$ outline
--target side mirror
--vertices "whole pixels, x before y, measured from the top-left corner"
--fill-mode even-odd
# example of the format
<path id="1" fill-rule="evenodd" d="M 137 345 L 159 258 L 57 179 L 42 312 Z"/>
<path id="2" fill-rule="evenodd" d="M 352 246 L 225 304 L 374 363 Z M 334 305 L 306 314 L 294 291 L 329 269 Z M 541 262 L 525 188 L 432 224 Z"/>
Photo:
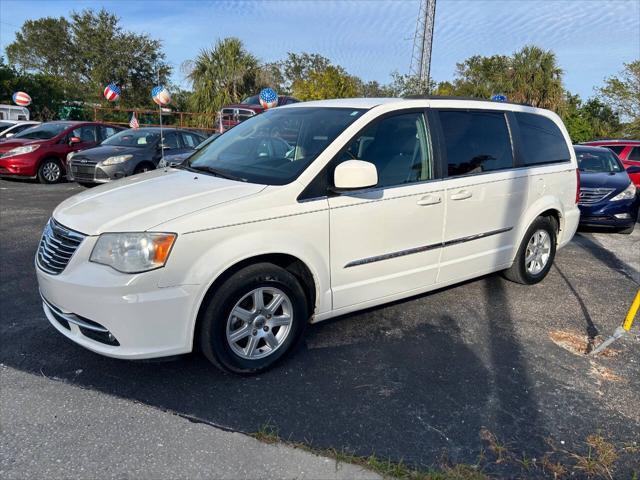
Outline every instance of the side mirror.
<path id="1" fill-rule="evenodd" d="M 74 137 L 76 136 L 69 138 L 69 145 L 72 145 L 81 143 L 81 139 L 78 137 Z"/>
<path id="2" fill-rule="evenodd" d="M 626 168 L 626 172 L 629 174 L 635 174 L 640 173 L 640 166 L 630 166 Z"/>
<path id="3" fill-rule="evenodd" d="M 339 164 L 334 171 L 334 186 L 337 191 L 346 190 L 355 190 L 375 186 L 378 182 L 378 176 L 376 166 L 369 162 L 361 160 L 348 160 Z"/>

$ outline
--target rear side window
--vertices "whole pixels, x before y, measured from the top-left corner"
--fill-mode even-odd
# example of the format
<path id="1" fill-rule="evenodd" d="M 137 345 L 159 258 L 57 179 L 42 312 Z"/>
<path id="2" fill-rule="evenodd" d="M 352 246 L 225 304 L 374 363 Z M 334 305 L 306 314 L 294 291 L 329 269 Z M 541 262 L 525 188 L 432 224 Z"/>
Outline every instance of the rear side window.
<path id="1" fill-rule="evenodd" d="M 612 151 L 617 155 L 619 156 L 622 151 L 624 150 L 625 146 L 623 145 L 606 145 L 605 147 Z"/>
<path id="2" fill-rule="evenodd" d="M 640 147 L 634 147 L 630 153 L 628 157 L 628 160 L 636 161 L 640 161 Z"/>
<path id="3" fill-rule="evenodd" d="M 448 176 L 455 176 L 473 174 L 513 168 L 513 155 L 509 132 L 504 113 L 500 112 L 464 111 L 439 111 L 440 119 L 444 136 L 448 168 Z"/>
<path id="4" fill-rule="evenodd" d="M 516 112 L 515 115 L 517 119 L 520 132 L 521 148 L 523 159 L 523 163 L 528 166 L 569 161 L 571 157 L 565 139 L 557 125 L 550 118 L 535 114 Z"/>

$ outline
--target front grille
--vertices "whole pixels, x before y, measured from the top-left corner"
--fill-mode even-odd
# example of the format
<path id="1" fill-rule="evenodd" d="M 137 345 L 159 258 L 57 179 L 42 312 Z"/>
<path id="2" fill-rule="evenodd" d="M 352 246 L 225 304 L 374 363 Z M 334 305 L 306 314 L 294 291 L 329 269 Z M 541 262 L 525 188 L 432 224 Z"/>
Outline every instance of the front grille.
<path id="1" fill-rule="evenodd" d="M 615 189 L 607 188 L 590 188 L 584 187 L 580 189 L 579 205 L 590 205 L 598 203 L 603 200 L 612 193 Z"/>
<path id="2" fill-rule="evenodd" d="M 250 109 L 236 108 L 223 108 L 221 111 L 222 121 L 226 123 L 238 123 L 243 121 L 255 115 L 255 111 Z"/>
<path id="3" fill-rule="evenodd" d="M 58 223 L 51 217 L 45 228 L 42 236 L 37 254 L 37 263 L 42 270 L 50 274 L 57 275 L 61 273 L 65 268 L 78 247 L 86 236 L 69 229 Z"/>
<path id="4" fill-rule="evenodd" d="M 89 159 L 81 158 L 72 158 L 69 164 L 69 168 L 72 176 L 74 180 L 79 181 L 93 181 L 94 179 L 96 168 L 98 161 Z"/>

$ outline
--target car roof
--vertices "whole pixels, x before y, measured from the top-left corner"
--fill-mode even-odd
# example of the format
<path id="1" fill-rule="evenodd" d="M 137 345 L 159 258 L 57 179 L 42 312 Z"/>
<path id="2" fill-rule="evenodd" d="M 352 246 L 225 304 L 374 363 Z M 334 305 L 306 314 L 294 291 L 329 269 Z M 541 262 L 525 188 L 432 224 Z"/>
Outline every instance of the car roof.
<path id="1" fill-rule="evenodd" d="M 590 151 L 601 152 L 610 152 L 612 151 L 603 146 L 586 145 L 580 144 L 582 145 L 574 145 L 573 147 L 576 152 L 586 152 Z"/>
<path id="2" fill-rule="evenodd" d="M 422 104 L 436 107 L 451 108 L 457 107 L 462 108 L 469 108 L 516 111 L 522 111 L 534 113 L 539 113 L 547 110 L 536 108 L 526 105 L 507 102 L 499 102 L 488 100 L 471 98 L 453 97 L 426 96 L 421 98 L 415 97 L 400 98 L 386 97 L 350 98 L 340 99 L 335 99 L 301 102 L 282 106 L 277 108 L 293 108 L 316 107 L 370 109 L 382 105 L 397 104 L 397 108 L 403 108 L 408 102 L 413 106 L 418 107 Z"/>

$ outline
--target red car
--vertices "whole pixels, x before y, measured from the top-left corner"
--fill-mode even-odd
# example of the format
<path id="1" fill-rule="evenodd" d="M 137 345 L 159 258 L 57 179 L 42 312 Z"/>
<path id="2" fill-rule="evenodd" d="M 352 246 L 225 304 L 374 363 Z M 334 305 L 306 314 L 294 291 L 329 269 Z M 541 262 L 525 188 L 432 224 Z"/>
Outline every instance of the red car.
<path id="1" fill-rule="evenodd" d="M 220 123 L 221 131 L 225 131 L 250 117 L 263 112 L 264 108 L 260 105 L 259 94 L 245 98 L 240 104 L 232 104 L 224 106 L 221 110 L 221 118 Z M 278 96 L 278 106 L 286 105 L 299 102 L 299 100 L 293 97 L 285 96 Z"/>
<path id="2" fill-rule="evenodd" d="M 625 167 L 636 166 L 640 167 L 640 141 L 634 140 L 599 140 L 597 141 L 584 142 L 583 145 L 596 146 L 601 146 L 606 147 L 614 152 L 620 159 Z M 640 187 L 640 173 L 629 173 L 629 176 L 636 187 Z"/>
<path id="3" fill-rule="evenodd" d="M 7 177 L 37 178 L 41 183 L 57 183 L 66 176 L 66 158 L 69 153 L 93 147 L 100 143 L 105 139 L 123 129 L 122 127 L 93 122 L 54 121 L 41 124 L 23 131 L 7 140 L 0 142 L 0 176 Z"/>

